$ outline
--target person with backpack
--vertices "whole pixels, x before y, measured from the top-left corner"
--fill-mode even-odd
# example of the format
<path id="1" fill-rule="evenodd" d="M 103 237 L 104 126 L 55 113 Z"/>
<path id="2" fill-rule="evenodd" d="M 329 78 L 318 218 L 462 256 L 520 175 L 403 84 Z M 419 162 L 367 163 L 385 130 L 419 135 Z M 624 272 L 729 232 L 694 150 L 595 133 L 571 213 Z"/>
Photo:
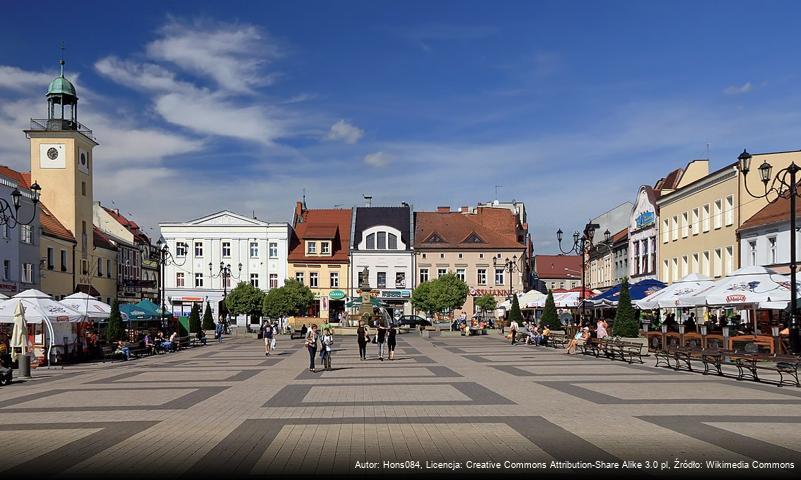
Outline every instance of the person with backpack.
<path id="1" fill-rule="evenodd" d="M 334 343 L 334 338 L 332 334 L 330 329 L 326 328 L 323 333 L 321 340 L 321 354 L 323 366 L 324 370 L 331 370 L 331 361 L 332 347 Z"/>
<path id="2" fill-rule="evenodd" d="M 396 346 L 396 336 L 397 330 L 394 324 L 389 326 L 387 342 L 388 346 L 389 354 L 388 360 L 393 361 L 395 359 L 394 354 Z"/>
<path id="3" fill-rule="evenodd" d="M 310 360 L 309 370 L 313 373 L 316 372 L 315 363 L 315 356 L 317 351 L 319 338 L 318 337 L 317 328 L 318 328 L 316 324 L 312 324 L 306 335 L 305 341 L 305 345 L 308 351 Z"/>
<path id="4" fill-rule="evenodd" d="M 264 343 L 265 349 L 265 356 L 269 356 L 271 351 L 274 334 L 274 329 L 273 325 L 269 322 L 264 322 L 262 326 L 262 335 Z"/>
<path id="5" fill-rule="evenodd" d="M 368 331 L 364 321 L 359 321 L 359 325 L 357 329 L 357 341 L 359 350 L 360 360 L 366 360 L 366 346 L 370 339 Z"/>

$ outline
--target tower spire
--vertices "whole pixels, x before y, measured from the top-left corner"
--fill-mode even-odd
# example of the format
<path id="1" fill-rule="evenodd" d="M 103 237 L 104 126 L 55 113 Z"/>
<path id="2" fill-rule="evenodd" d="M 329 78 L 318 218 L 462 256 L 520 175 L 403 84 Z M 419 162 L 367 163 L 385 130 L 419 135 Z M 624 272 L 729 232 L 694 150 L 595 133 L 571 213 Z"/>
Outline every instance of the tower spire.
<path id="1" fill-rule="evenodd" d="M 61 58 L 59 63 L 60 65 L 60 76 L 64 78 L 64 65 L 65 63 L 64 58 L 64 54 L 65 46 L 64 48 L 64 43 L 62 40 L 60 48 L 61 52 Z"/>

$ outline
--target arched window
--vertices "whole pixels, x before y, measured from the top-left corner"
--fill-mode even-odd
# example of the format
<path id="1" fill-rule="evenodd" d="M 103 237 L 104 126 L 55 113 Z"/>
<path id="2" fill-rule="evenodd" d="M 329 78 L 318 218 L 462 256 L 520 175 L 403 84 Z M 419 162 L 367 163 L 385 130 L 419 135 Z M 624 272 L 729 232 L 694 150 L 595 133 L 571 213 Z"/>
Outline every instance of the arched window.
<path id="1" fill-rule="evenodd" d="M 397 236 L 389 232 L 388 237 L 388 249 L 391 250 L 397 250 Z"/>
<path id="2" fill-rule="evenodd" d="M 367 236 L 366 249 L 371 250 L 375 249 L 375 234 L 370 234 Z"/>

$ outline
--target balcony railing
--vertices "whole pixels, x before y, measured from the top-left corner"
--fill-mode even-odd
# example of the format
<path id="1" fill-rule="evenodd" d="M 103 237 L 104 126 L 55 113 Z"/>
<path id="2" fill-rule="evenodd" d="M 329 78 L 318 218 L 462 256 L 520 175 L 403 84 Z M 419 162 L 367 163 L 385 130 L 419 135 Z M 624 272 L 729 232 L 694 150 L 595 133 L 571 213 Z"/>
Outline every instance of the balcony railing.
<path id="1" fill-rule="evenodd" d="M 66 130 L 77 131 L 94 140 L 94 137 L 92 131 L 81 123 L 72 121 L 67 119 L 31 119 L 30 126 L 30 130 L 35 131 L 62 131 Z"/>

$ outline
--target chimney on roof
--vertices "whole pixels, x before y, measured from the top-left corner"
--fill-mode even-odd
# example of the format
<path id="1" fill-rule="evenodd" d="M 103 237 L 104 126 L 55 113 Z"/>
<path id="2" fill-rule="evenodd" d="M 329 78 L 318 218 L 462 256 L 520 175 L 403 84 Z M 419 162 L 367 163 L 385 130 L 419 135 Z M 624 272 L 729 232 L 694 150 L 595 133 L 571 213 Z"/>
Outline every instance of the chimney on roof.
<path id="1" fill-rule="evenodd" d="M 114 208 L 114 210 L 115 214 L 119 215 L 120 213 L 118 208 Z"/>
<path id="2" fill-rule="evenodd" d="M 437 208 L 437 212 L 440 213 L 449 213 L 450 211 L 450 206 L 438 206 Z"/>
<path id="3" fill-rule="evenodd" d="M 468 213 L 469 211 L 469 206 L 461 206 L 460 208 L 460 212 L 463 213 Z"/>

